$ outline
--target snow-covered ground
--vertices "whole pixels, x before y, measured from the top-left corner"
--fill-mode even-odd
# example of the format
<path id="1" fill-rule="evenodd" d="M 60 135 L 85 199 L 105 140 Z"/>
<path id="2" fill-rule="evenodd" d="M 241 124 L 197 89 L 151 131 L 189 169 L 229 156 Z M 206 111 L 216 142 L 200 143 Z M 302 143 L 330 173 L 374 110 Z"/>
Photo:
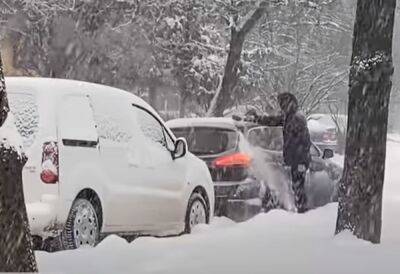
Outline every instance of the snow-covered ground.
<path id="1" fill-rule="evenodd" d="M 267 214 L 261 214 L 247 222 L 236 224 L 224 218 L 215 218 L 211 226 L 201 226 L 191 235 L 169 238 L 140 238 L 129 244 L 124 240 L 115 236 L 108 237 L 94 249 L 83 249 L 50 254 L 42 252 L 36 252 L 40 271 L 44 273 L 182 273 L 241 273 L 298 273 L 302 274 L 339 273 L 365 274 L 372 273 L 400 273 L 399 257 L 400 253 L 400 143 L 393 140 L 388 143 L 387 173 L 384 196 L 382 245 L 375 245 L 356 239 L 348 232 L 333 238 L 337 209 L 337 204 L 332 204 L 303 215 L 298 215 L 278 210 Z"/>

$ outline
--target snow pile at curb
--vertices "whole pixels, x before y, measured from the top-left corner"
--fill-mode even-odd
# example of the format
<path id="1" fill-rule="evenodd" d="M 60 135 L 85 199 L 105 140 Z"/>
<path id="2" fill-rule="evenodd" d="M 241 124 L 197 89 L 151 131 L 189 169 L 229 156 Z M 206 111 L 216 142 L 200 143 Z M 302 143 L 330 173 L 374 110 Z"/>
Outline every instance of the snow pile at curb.
<path id="1" fill-rule="evenodd" d="M 396 133 L 391 133 L 393 134 L 388 134 L 388 141 L 397 142 L 395 143 L 400 143 L 400 134 Z"/>

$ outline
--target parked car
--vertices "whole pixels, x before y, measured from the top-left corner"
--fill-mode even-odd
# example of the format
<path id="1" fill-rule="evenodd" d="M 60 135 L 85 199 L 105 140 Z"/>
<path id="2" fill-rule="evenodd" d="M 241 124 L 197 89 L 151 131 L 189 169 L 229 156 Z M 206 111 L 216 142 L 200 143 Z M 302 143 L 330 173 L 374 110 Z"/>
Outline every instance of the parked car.
<path id="1" fill-rule="evenodd" d="M 236 220 L 244 220 L 253 216 L 260 211 L 263 198 L 264 206 L 271 208 L 279 206 L 288 209 L 289 205 L 284 203 L 289 202 L 285 196 L 290 192 L 288 182 L 288 174 L 282 165 L 282 129 L 278 127 L 267 127 L 254 124 L 234 121 L 230 118 L 192 118 L 188 119 L 177 119 L 166 122 L 176 136 L 185 137 L 188 141 L 188 146 L 190 151 L 206 162 L 215 184 L 216 210 L 215 215 L 225 215 Z M 336 184 L 341 174 L 341 168 L 328 159 L 333 156 L 333 151 L 329 150 L 322 152 L 314 143 L 311 149 L 312 161 L 309 184 L 307 184 L 310 209 L 335 200 Z M 267 202 L 264 197 L 268 197 Z"/>
<path id="2" fill-rule="evenodd" d="M 280 202 L 289 202 L 281 195 L 286 195 L 286 190 L 290 186 L 283 186 L 289 182 L 290 171 L 284 168 L 282 151 L 283 145 L 283 135 L 281 127 L 276 127 L 260 126 L 252 124 L 246 124 L 238 127 L 245 133 L 246 138 L 255 151 L 254 155 L 258 158 L 258 168 L 255 170 L 259 171 L 263 168 L 262 163 L 267 165 L 266 171 L 259 176 L 270 181 L 268 185 L 272 193 L 272 197 L 278 197 Z M 322 206 L 330 202 L 337 201 L 337 184 L 342 174 L 342 168 L 330 159 L 334 156 L 334 151 L 328 148 L 322 151 L 314 142 L 310 148 L 310 152 L 312 159 L 306 184 L 306 191 L 308 199 L 308 207 L 310 209 Z M 272 171 L 276 173 L 272 176 L 264 173 Z M 287 208 L 289 204 L 280 204 L 281 207 Z M 271 180 L 276 180 L 276 182 L 271 182 Z"/>
<path id="3" fill-rule="evenodd" d="M 23 139 L 25 150 L 29 159 L 23 170 L 24 194 L 31 231 L 35 238 L 45 240 L 61 236 L 63 248 L 77 248 L 83 245 L 94 246 L 102 236 L 113 233 L 123 235 L 155 235 L 160 236 L 190 232 L 193 226 L 199 223 L 208 223 L 213 215 L 214 199 L 214 192 L 212 180 L 206 165 L 199 159 L 187 151 L 187 144 L 184 139 L 175 137 L 155 111 L 141 99 L 125 91 L 101 85 L 68 80 L 33 78 L 6 78 L 7 88 L 11 111 L 15 117 L 15 123 Z"/>
<path id="4" fill-rule="evenodd" d="M 322 150 L 327 148 L 331 149 L 335 151 L 342 151 L 344 148 L 344 140 L 346 132 L 347 124 L 347 115 L 334 115 L 334 117 L 330 114 L 311 114 L 308 118 L 308 125 L 310 132 L 311 138 L 318 147 Z"/>
<path id="5" fill-rule="evenodd" d="M 176 136 L 183 137 L 187 140 L 189 150 L 205 162 L 209 169 L 213 180 L 215 184 L 215 215 L 222 216 L 227 216 L 237 221 L 243 221 L 253 216 L 259 212 L 261 208 L 261 199 L 262 185 L 253 175 L 251 171 L 251 157 L 240 145 L 245 141 L 244 136 L 236 127 L 232 119 L 228 118 L 186 118 L 171 120 L 167 122 L 168 127 L 173 131 Z"/>

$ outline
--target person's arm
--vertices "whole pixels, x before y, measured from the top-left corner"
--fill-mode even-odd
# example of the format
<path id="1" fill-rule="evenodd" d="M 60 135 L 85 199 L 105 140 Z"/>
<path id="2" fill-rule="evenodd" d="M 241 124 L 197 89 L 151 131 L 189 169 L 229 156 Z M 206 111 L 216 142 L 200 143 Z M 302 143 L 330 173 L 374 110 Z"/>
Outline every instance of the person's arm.
<path id="1" fill-rule="evenodd" d="M 261 116 L 257 116 L 256 119 L 256 123 L 257 123 L 264 126 L 283 126 L 284 120 L 284 119 L 283 115 L 275 116 L 270 116 L 265 115 Z"/>

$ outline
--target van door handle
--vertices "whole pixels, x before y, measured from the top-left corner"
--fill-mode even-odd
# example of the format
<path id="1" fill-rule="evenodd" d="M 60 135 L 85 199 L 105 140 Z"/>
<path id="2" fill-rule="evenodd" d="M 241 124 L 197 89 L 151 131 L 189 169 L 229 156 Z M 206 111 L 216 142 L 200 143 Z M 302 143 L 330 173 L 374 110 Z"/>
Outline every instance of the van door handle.
<path id="1" fill-rule="evenodd" d="M 80 140 L 72 139 L 62 139 L 63 145 L 66 146 L 80 147 L 84 147 L 95 148 L 99 143 L 99 141 Z"/>

